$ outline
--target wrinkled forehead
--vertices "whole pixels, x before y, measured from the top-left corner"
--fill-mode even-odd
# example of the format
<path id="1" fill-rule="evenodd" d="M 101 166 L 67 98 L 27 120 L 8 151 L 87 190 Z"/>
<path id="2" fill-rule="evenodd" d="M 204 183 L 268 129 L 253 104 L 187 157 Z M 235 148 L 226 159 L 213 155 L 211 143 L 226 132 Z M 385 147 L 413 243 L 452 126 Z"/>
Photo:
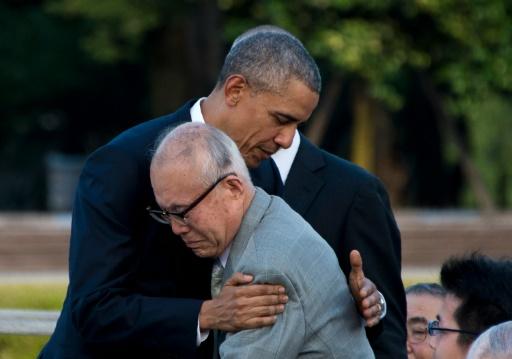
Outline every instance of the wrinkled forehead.
<path id="1" fill-rule="evenodd" d="M 151 182 L 155 191 L 168 191 L 170 190 L 184 192 L 190 188 L 194 188 L 199 182 L 198 178 L 200 173 L 198 164 L 199 162 L 191 158 L 190 160 L 175 161 L 169 162 L 164 162 L 151 167 Z"/>

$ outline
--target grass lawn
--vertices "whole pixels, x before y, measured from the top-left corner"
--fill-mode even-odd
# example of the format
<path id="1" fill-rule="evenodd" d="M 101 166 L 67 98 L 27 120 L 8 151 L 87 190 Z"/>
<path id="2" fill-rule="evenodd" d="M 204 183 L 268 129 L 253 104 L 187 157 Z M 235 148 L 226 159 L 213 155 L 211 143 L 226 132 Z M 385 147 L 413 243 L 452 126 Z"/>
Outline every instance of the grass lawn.
<path id="1" fill-rule="evenodd" d="M 61 308 L 67 285 L 64 283 L 42 283 L 26 283 L 22 284 L 0 283 L 0 308 L 44 309 L 48 309 L 57 310 Z M 0 335 L 0 359 L 34 359 L 48 339 L 48 337 L 44 336 L 12 335 Z"/>

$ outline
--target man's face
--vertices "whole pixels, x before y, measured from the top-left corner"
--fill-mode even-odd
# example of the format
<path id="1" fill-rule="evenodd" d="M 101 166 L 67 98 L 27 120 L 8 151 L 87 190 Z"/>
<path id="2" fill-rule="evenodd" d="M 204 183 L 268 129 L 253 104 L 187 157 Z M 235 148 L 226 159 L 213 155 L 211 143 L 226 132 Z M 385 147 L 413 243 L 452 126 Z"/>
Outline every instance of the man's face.
<path id="1" fill-rule="evenodd" d="M 319 97 L 317 93 L 310 90 L 305 84 L 298 80 L 292 79 L 286 89 L 280 94 L 268 92 L 253 93 L 250 89 L 246 90 L 233 110 L 231 120 L 223 126 L 222 130 L 228 134 L 236 143 L 248 167 L 257 167 L 262 160 L 266 159 L 281 148 L 287 148 L 291 145 L 297 126 L 307 120 L 317 105 Z"/>
<path id="2" fill-rule="evenodd" d="M 459 333 L 442 331 L 435 336 L 430 337 L 430 344 L 434 350 L 434 359 L 464 359 L 467 353 L 468 349 L 467 347 L 462 347 L 458 342 Z M 439 315 L 439 328 L 461 329 L 454 318 L 454 313 L 461 304 L 461 300 L 452 294 L 447 294 L 443 301 Z"/>
<path id="3" fill-rule="evenodd" d="M 407 332 L 408 330 L 407 347 L 408 359 L 432 359 L 434 351 L 429 344 L 429 340 L 427 336 L 427 325 L 429 320 L 435 320 L 443 302 L 443 298 L 427 294 L 407 294 Z"/>
<path id="4" fill-rule="evenodd" d="M 186 224 L 171 218 L 171 227 L 173 232 L 181 237 L 185 244 L 189 248 L 199 257 L 217 257 L 221 255 L 233 239 L 240 225 L 243 214 L 241 198 L 234 193 L 228 181 L 240 181 L 235 175 L 231 175 L 217 184 L 207 196 L 185 216 Z M 160 207 L 170 212 L 181 212 L 208 189 L 207 185 L 201 184 L 193 174 L 198 172 L 191 171 L 187 166 L 167 166 L 151 172 L 151 180 L 156 200 Z"/>

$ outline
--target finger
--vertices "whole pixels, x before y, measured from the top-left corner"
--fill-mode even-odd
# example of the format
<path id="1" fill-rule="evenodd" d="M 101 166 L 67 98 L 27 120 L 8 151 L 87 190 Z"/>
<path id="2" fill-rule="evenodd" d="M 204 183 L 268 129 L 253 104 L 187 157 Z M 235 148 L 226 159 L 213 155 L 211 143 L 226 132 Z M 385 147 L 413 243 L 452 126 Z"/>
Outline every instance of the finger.
<path id="1" fill-rule="evenodd" d="M 350 263 L 353 271 L 354 270 L 356 272 L 361 272 L 363 271 L 363 267 L 362 258 L 358 250 L 352 250 L 350 253 Z"/>
<path id="2" fill-rule="evenodd" d="M 378 319 L 380 318 L 381 310 L 382 309 L 379 304 L 375 305 L 374 305 L 366 309 L 364 309 L 362 313 L 364 318 L 368 321 L 369 320 L 374 319 Z"/>
<path id="3" fill-rule="evenodd" d="M 285 289 L 282 285 L 259 284 L 252 284 L 254 285 L 249 285 L 236 288 L 236 295 L 240 297 L 242 296 L 247 297 L 254 297 L 272 295 L 277 296 L 281 295 L 285 296 Z"/>
<path id="4" fill-rule="evenodd" d="M 361 283 L 364 278 L 364 276 L 362 258 L 358 250 L 352 250 L 350 253 L 350 257 L 351 271 L 350 275 L 355 277 L 356 280 L 358 285 L 360 286 L 363 284 Z"/>
<path id="5" fill-rule="evenodd" d="M 240 325 L 240 329 L 252 329 L 269 326 L 273 325 L 276 321 L 277 320 L 277 316 L 275 315 L 271 315 L 273 316 L 259 317 L 249 319 Z"/>
<path id="6" fill-rule="evenodd" d="M 235 286 L 246 285 L 252 282 L 253 278 L 253 276 L 247 274 L 239 273 L 241 272 L 236 272 L 226 281 L 225 286 Z"/>
<path id="7" fill-rule="evenodd" d="M 362 304 L 363 308 L 369 309 L 373 307 L 379 308 L 378 307 L 378 305 L 380 301 L 380 296 L 378 292 L 376 291 L 370 295 L 365 297 L 361 304 Z"/>
<path id="8" fill-rule="evenodd" d="M 373 282 L 369 279 L 365 277 L 361 280 L 359 291 L 361 296 L 365 297 L 369 297 L 375 295 L 377 295 L 377 299 L 379 296 L 377 293 L 377 288 Z"/>
<path id="9" fill-rule="evenodd" d="M 365 325 L 370 328 L 371 327 L 376 326 L 380 321 L 380 319 L 378 318 L 374 318 L 376 319 L 367 320 Z"/>
<path id="10" fill-rule="evenodd" d="M 283 304 L 279 304 L 277 305 L 270 305 L 254 307 L 247 309 L 246 316 L 248 319 L 260 317 L 268 317 L 277 315 L 283 313 L 285 309 L 285 305 Z"/>
<path id="11" fill-rule="evenodd" d="M 288 301 L 288 296 L 284 295 L 275 295 L 270 295 L 246 296 L 238 296 L 236 300 L 236 304 L 238 308 L 255 308 L 267 306 L 273 306 L 286 304 Z"/>

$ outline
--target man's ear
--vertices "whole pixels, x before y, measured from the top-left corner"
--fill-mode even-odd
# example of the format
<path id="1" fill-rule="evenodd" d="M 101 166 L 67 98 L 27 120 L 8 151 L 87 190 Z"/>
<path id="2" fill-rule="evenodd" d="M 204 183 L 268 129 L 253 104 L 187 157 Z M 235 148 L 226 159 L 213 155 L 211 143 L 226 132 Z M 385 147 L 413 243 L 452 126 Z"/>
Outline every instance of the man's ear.
<path id="1" fill-rule="evenodd" d="M 245 185 L 239 177 L 235 175 L 231 175 L 227 177 L 225 181 L 225 185 L 227 189 L 233 197 L 233 198 L 237 199 L 244 194 L 245 190 Z"/>
<path id="2" fill-rule="evenodd" d="M 228 77 L 225 82 L 224 87 L 224 92 L 226 104 L 229 107 L 235 107 L 244 95 L 249 89 L 246 79 L 241 75 L 236 74 Z"/>

